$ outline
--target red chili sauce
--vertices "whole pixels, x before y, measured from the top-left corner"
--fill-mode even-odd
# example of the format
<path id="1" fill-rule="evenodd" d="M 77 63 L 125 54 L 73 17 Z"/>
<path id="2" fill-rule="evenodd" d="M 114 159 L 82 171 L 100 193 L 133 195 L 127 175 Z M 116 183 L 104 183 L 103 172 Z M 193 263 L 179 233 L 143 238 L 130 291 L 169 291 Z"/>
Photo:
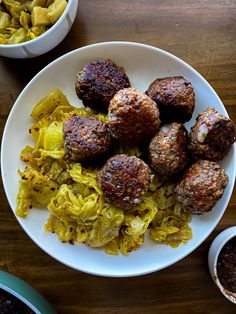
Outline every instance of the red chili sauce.
<path id="1" fill-rule="evenodd" d="M 227 242 L 221 251 L 218 258 L 217 265 L 217 272 L 219 280 L 223 287 L 228 290 L 234 293 L 236 293 L 236 237 L 233 237 L 232 239 Z"/>
<path id="2" fill-rule="evenodd" d="M 35 314 L 35 312 L 33 311 L 25 304 L 20 300 L 13 295 L 2 289 L 0 289 L 0 313 L 3 314 Z"/>

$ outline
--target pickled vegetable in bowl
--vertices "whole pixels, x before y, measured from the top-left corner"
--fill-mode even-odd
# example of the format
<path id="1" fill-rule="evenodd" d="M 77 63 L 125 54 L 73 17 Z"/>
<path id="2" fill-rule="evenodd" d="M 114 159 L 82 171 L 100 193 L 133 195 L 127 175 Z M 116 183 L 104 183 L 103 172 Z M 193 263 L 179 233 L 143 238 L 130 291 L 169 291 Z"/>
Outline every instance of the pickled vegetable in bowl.
<path id="1" fill-rule="evenodd" d="M 53 25 L 54 25 L 63 13 L 67 5 L 67 0 L 34 0 L 30 1 L 4 0 L 0 0 L 0 44 L 17 44 L 34 39 L 44 33 Z"/>

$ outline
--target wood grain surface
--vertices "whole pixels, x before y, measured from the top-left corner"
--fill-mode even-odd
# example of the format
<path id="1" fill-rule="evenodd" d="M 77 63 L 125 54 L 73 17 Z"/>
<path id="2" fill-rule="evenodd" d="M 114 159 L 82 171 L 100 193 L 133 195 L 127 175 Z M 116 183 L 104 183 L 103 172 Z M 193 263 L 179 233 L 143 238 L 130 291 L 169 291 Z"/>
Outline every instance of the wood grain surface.
<path id="1" fill-rule="evenodd" d="M 54 59 L 71 50 L 92 43 L 115 40 L 134 41 L 153 45 L 171 52 L 189 63 L 206 78 L 216 91 L 224 103 L 231 118 L 236 122 L 236 0 L 222 0 L 195 0 L 176 1 L 166 0 L 80 0 L 77 18 L 70 32 L 63 42 L 52 51 L 38 58 L 29 60 L 15 60 L 0 57 L 0 137 L 9 112 L 15 100 L 23 88 L 37 72 Z M 105 313 L 124 313 L 128 314 L 143 313 L 235 313 L 235 306 L 223 297 L 211 279 L 208 271 L 207 258 L 209 247 L 215 236 L 222 230 L 236 224 L 236 190 L 233 194 L 225 214 L 215 230 L 198 249 L 174 265 L 161 271 L 141 277 L 122 279 L 115 279 L 91 276 L 71 269 L 54 260 L 32 242 L 18 224 L 9 206 L 2 185 L 0 195 L 0 269 L 5 270 L 25 280 L 43 294 L 60 314 Z"/>

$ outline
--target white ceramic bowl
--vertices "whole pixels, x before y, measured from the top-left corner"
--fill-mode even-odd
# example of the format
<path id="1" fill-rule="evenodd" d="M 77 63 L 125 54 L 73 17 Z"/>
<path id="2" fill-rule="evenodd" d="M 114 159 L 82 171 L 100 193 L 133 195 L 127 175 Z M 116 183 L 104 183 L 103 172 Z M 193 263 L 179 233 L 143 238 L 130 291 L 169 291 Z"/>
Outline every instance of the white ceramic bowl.
<path id="1" fill-rule="evenodd" d="M 54 25 L 50 29 L 40 36 L 35 39 L 25 42 L 18 44 L 8 45 L 0 44 L 0 56 L 3 56 L 11 58 L 30 58 L 38 56 L 43 54 L 49 51 L 58 45 L 65 37 L 68 33 L 75 19 L 77 12 L 78 4 L 78 0 L 68 0 L 68 4 L 65 10 L 62 15 Z"/>
<path id="2" fill-rule="evenodd" d="M 229 228 L 220 233 L 214 240 L 211 245 L 208 256 L 208 263 L 210 272 L 213 279 L 213 280 L 217 286 L 224 296 L 232 302 L 236 304 L 236 293 L 233 293 L 224 288 L 219 280 L 217 272 L 217 263 L 218 257 L 222 249 L 226 243 L 234 237 L 236 237 L 236 226 Z"/>
<path id="3" fill-rule="evenodd" d="M 125 42 L 107 42 L 84 47 L 73 51 L 61 57 L 50 64 L 37 74 L 21 93 L 13 107 L 5 127 L 2 143 L 2 173 L 4 186 L 11 208 L 15 212 L 19 176 L 16 169 L 25 167 L 18 157 L 23 146 L 33 144 L 33 138 L 29 135 L 28 130 L 33 121 L 29 114 L 36 103 L 40 99 L 52 89 L 57 87 L 65 93 L 71 104 L 78 106 L 82 105 L 75 92 L 74 84 L 77 72 L 87 63 L 100 58 L 111 58 L 119 65 L 123 65 L 132 85 L 142 91 L 146 90 L 151 82 L 158 77 L 177 75 L 182 75 L 192 82 L 196 95 L 196 107 L 192 120 L 186 124 L 187 128 L 194 124 L 194 120 L 199 112 L 204 110 L 208 105 L 212 105 L 223 114 L 227 115 L 225 108 L 216 93 L 201 75 L 186 63 L 173 55 L 157 48 L 141 44 Z M 32 239 L 45 251 L 53 257 L 65 264 L 76 269 L 93 274 L 117 277 L 133 276 L 148 273 L 162 269 L 178 261 L 197 248 L 212 231 L 220 220 L 229 201 L 233 187 L 235 178 L 236 156 L 235 145 L 221 163 L 229 177 L 229 183 L 222 198 L 217 204 L 213 211 L 202 216 L 194 216 L 191 223 L 194 238 L 186 244 L 174 249 L 165 245 L 159 245 L 146 235 L 144 245 L 137 251 L 125 256 L 116 256 L 106 255 L 103 250 L 93 249 L 83 244 L 77 245 L 64 244 L 60 242 L 55 234 L 45 233 L 43 227 L 49 214 L 47 210 L 32 209 L 28 217 L 24 219 L 16 217 L 23 228 Z"/>

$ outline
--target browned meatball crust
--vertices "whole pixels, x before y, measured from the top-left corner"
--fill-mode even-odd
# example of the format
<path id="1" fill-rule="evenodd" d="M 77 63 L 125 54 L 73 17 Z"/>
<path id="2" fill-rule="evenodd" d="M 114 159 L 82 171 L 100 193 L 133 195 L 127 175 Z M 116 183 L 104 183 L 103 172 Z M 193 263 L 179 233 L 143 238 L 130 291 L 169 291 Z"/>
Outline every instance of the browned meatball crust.
<path id="1" fill-rule="evenodd" d="M 155 134 L 160 124 L 159 111 L 154 101 L 148 97 L 148 96 L 134 88 L 127 88 L 117 92 L 111 101 L 108 110 L 109 126 L 112 136 L 117 140 L 129 144 L 134 145 L 150 138 Z"/>
<path id="2" fill-rule="evenodd" d="M 94 118 L 90 118 L 77 116 L 73 116 L 64 123 L 63 129 L 64 147 L 66 158 L 67 158 L 73 161 L 80 161 L 93 160 L 98 157 L 99 157 L 108 151 L 111 145 L 111 137 L 108 126 L 104 123 Z"/>
<path id="3" fill-rule="evenodd" d="M 161 127 L 158 132 L 153 138 L 150 143 L 149 148 L 149 155 L 150 165 L 153 169 L 158 175 L 162 175 L 171 176 L 178 173 L 184 168 L 188 161 L 187 148 L 187 132 L 183 124 L 177 123 L 172 123 Z"/>
<path id="4" fill-rule="evenodd" d="M 183 123 L 190 120 L 195 106 L 195 95 L 193 87 L 191 83 L 181 76 L 176 76 L 174 77 L 168 77 L 156 79 L 149 87 L 146 94 L 155 101 L 158 106 L 160 113 L 160 118 L 163 124 L 174 122 L 179 122 Z"/>
<path id="5" fill-rule="evenodd" d="M 126 74 L 124 68 L 117 65 L 111 60 L 107 59 L 108 60 L 100 60 L 92 62 L 84 66 L 82 70 L 78 72 L 75 87 L 78 97 L 82 100 L 84 105 L 89 107 L 95 110 L 100 111 L 106 112 L 110 101 L 117 91 L 126 87 L 130 87 L 130 83 L 129 79 Z"/>
<path id="6" fill-rule="evenodd" d="M 205 111 L 201 112 L 198 116 L 195 125 L 191 129 L 189 136 L 190 141 L 189 144 L 189 149 L 196 158 L 206 159 L 216 161 L 223 159 L 228 153 L 231 147 L 235 140 L 235 127 L 232 121 L 228 118 L 219 113 L 216 109 L 212 107 L 208 107 Z"/>
<path id="7" fill-rule="evenodd" d="M 106 202 L 107 202 L 121 208 L 125 209 L 129 209 L 134 206 L 140 203 L 144 195 L 147 191 L 152 178 L 150 174 L 150 170 L 148 166 L 145 162 L 138 158 L 134 156 L 130 156 L 123 154 L 119 154 L 121 155 L 116 155 L 109 159 L 98 174 L 98 181 L 101 188 L 103 190 Z"/>
<path id="8" fill-rule="evenodd" d="M 227 185 L 228 181 L 228 177 L 217 162 L 210 161 L 206 160 L 199 160 L 191 166 L 185 173 L 182 179 L 178 183 L 174 189 L 176 194 L 176 198 L 186 210 L 188 210 L 194 214 L 203 214 L 211 210 L 222 196 Z"/>

